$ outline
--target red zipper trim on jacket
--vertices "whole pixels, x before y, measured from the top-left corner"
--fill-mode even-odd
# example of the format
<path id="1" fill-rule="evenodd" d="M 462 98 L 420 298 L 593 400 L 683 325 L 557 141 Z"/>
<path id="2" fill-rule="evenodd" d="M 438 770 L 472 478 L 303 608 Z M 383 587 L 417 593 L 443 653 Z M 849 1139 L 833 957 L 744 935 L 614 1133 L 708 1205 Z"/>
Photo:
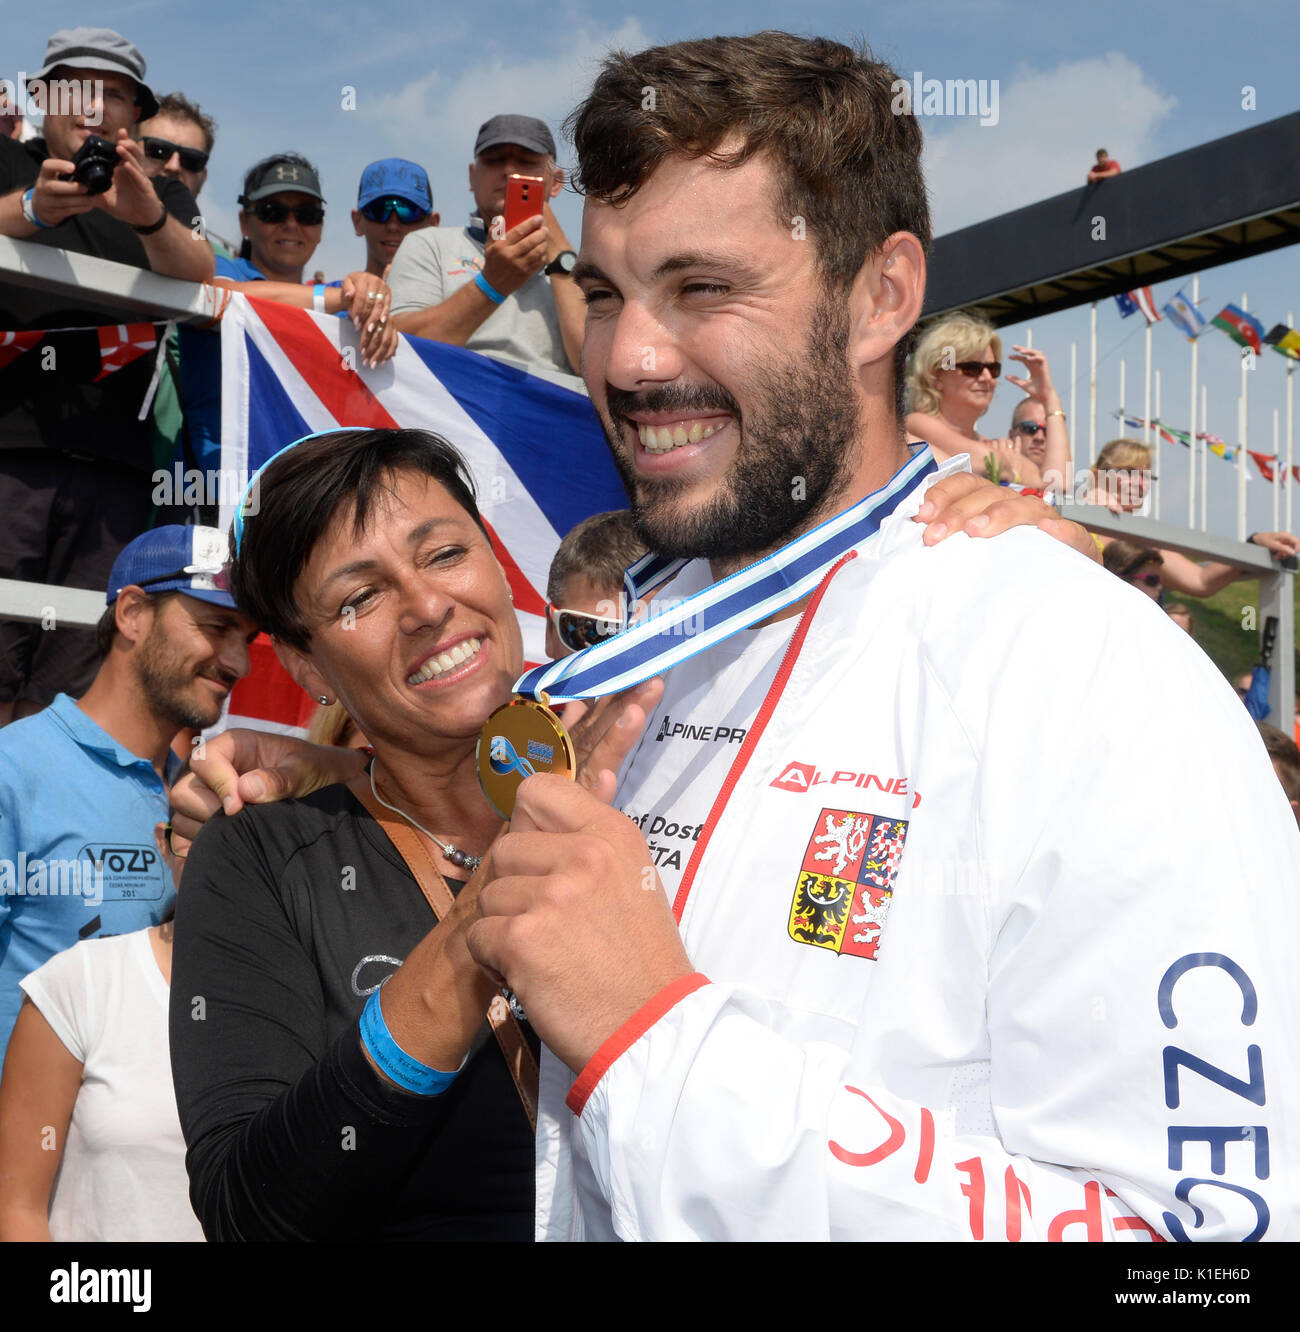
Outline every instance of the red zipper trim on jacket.
<path id="1" fill-rule="evenodd" d="M 698 868 L 722 812 L 762 735 L 788 680 L 820 603 L 833 578 L 848 561 L 856 557 L 856 551 L 850 550 L 833 565 L 815 591 L 802 616 L 773 682 L 714 802 L 673 904 L 673 914 L 679 924 Z"/>

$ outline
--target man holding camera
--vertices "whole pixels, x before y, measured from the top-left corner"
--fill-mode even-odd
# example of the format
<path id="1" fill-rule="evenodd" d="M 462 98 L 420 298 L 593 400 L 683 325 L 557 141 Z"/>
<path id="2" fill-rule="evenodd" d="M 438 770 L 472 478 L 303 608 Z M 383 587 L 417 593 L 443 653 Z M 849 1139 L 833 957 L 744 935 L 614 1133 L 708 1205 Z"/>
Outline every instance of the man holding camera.
<path id="1" fill-rule="evenodd" d="M 110 322 L 104 311 L 79 308 L 68 297 L 0 286 L 0 330 L 76 329 L 50 335 L 0 369 L 0 509 L 7 517 L 0 534 L 0 577 L 88 588 L 103 584 L 115 555 L 149 522 L 151 426 L 137 417 L 150 385 L 154 355 L 125 347 L 120 370 L 101 360 L 101 338 L 86 327 Z M 139 50 L 114 31 L 85 27 L 59 31 L 50 39 L 42 68 L 28 80 L 33 99 L 45 108 L 44 137 L 25 144 L 0 140 L 0 234 L 191 281 L 209 281 L 215 269 L 192 196 L 181 181 L 162 176 L 150 181 L 143 167 L 143 147 L 129 136 L 134 125 L 158 111 Z M 39 710 L 59 692 L 82 693 L 95 672 L 94 636 L 89 631 L 0 623 L 0 723 Z"/>

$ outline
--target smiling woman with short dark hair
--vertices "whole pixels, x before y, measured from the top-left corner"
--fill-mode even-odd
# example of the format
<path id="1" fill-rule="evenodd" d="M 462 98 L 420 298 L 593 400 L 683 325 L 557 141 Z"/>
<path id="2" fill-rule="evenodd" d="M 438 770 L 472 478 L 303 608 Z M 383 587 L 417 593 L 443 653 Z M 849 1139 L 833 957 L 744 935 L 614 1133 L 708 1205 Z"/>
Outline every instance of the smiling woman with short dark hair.
<path id="1" fill-rule="evenodd" d="M 320 702 L 340 701 L 374 748 L 370 770 L 349 783 L 212 821 L 194 844 L 177 926 L 171 1029 L 174 1071 L 194 1206 L 210 1239 L 528 1239 L 533 1219 L 533 1104 L 538 1046 L 464 947 L 464 933 L 475 916 L 480 863 L 503 823 L 476 780 L 475 747 L 484 720 L 509 697 L 524 660 L 509 585 L 479 516 L 466 466 L 451 444 L 427 432 L 357 429 L 310 437 L 276 456 L 254 480 L 235 527 L 231 590 L 273 636 L 285 668 Z M 589 771 L 616 768 L 632 740 L 600 742 L 588 727 Z"/>

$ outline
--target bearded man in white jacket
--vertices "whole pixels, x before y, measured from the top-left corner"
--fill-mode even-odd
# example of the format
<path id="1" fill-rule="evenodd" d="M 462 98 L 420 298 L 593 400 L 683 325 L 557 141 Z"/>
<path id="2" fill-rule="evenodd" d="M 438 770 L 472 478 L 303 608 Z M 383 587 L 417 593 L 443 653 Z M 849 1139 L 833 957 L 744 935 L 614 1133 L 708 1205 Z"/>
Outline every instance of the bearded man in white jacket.
<path id="1" fill-rule="evenodd" d="M 508 981 L 547 1045 L 538 1136 L 539 1238 L 1268 1239 L 1297 1236 L 1296 1114 L 1300 839 L 1254 729 L 1210 661 L 1146 599 L 1038 531 L 929 547 L 912 519 L 939 469 L 900 427 L 899 370 L 923 301 L 929 223 L 915 118 L 897 110 L 894 71 L 838 44 L 769 32 L 612 55 L 573 122 L 586 210 L 576 279 L 589 306 L 582 369 L 649 547 L 690 561 L 670 584 L 673 598 L 745 585 L 760 557 L 782 562 L 860 516 L 862 530 L 778 611 L 735 621 L 697 653 L 675 644 L 663 696 L 622 773 L 615 809 L 554 775 L 524 781 L 469 939 L 475 958 Z"/>

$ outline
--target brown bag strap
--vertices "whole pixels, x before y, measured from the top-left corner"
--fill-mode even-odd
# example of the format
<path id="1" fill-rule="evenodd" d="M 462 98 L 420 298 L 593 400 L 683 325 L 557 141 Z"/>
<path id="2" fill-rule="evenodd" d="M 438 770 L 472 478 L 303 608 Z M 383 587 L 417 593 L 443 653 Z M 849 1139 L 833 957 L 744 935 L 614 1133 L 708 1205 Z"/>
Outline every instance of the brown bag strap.
<path id="1" fill-rule="evenodd" d="M 423 840 L 406 824 L 400 821 L 375 800 L 367 782 L 357 790 L 350 787 L 383 830 L 400 854 L 422 891 L 437 921 L 443 919 L 453 907 L 455 899 Z M 487 1018 L 513 1080 L 531 1128 L 536 1131 L 539 1077 L 538 1066 L 521 1028 L 505 997 L 497 993 L 489 1006 Z"/>

